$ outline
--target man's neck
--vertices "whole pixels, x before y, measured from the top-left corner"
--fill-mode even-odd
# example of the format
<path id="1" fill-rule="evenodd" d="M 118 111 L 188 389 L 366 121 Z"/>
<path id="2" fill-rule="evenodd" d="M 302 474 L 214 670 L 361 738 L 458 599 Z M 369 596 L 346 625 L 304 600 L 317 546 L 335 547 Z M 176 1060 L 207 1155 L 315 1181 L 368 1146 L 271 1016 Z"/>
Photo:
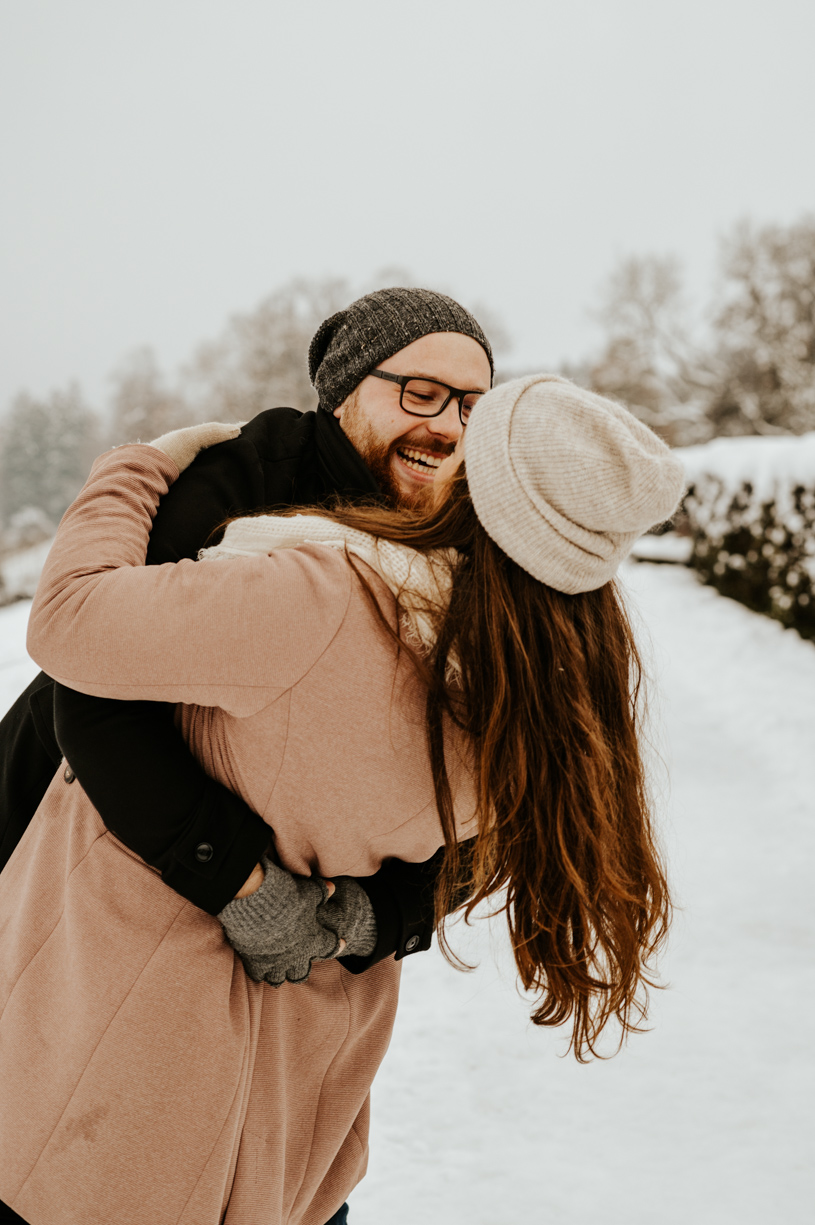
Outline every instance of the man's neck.
<path id="1" fill-rule="evenodd" d="M 318 408 L 315 426 L 315 440 L 318 460 L 326 488 L 352 500 L 380 494 L 381 490 L 374 476 L 343 431 L 339 422 L 333 415 Z"/>

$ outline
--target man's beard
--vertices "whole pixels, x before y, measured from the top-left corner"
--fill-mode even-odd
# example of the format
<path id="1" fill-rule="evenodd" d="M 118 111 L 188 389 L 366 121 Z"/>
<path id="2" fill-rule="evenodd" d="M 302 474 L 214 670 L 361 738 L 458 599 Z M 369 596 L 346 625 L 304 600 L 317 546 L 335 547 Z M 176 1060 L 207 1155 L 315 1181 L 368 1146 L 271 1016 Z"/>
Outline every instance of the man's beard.
<path id="1" fill-rule="evenodd" d="M 356 400 L 352 398 L 345 406 L 342 419 L 342 429 L 377 481 L 383 493 L 391 504 L 399 508 L 408 509 L 419 507 L 433 489 L 431 483 L 410 493 L 402 489 L 393 473 L 392 460 L 394 453 L 401 447 L 409 446 L 425 449 L 433 453 L 445 456 L 454 452 L 454 443 L 443 447 L 436 441 L 400 438 L 392 442 L 381 442 L 370 422 L 358 412 Z"/>

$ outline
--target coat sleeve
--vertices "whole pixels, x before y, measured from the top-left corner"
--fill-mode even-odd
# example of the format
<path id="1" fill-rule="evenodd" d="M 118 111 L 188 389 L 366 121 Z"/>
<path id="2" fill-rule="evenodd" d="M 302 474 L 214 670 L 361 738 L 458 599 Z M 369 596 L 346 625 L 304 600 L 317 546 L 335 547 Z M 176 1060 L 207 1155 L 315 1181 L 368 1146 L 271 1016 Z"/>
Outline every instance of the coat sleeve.
<path id="1" fill-rule="evenodd" d="M 53 681 L 41 672 L 23 692 L 0 721 L 0 871 L 4 867 L 17 845 L 47 789 L 61 760 L 61 752 L 55 739 L 53 727 Z"/>
<path id="2" fill-rule="evenodd" d="M 166 704 L 91 697 L 58 684 L 54 686 L 54 720 L 58 741 L 71 767 L 107 828 L 124 844 L 161 872 L 164 882 L 196 906 L 214 915 L 232 900 L 268 848 L 271 832 L 269 826 L 244 800 L 205 772 L 191 753 L 174 722 L 174 707 Z M 205 858 L 198 853 L 203 844 L 209 849 Z"/>
<path id="3" fill-rule="evenodd" d="M 84 489 L 64 517 L 42 575 L 29 620 L 28 652 L 55 679 L 71 688 L 99 696 L 217 706 L 239 716 L 253 715 L 295 684 L 323 654 L 342 624 L 350 600 L 352 573 L 342 553 L 317 547 L 283 550 L 264 557 L 198 564 L 185 559 L 174 565 L 144 566 L 151 523 L 159 501 L 178 475 L 174 463 L 155 448 L 128 445 L 98 459 Z"/>
<path id="4" fill-rule="evenodd" d="M 163 881 L 199 908 L 216 915 L 233 898 L 269 846 L 269 825 L 239 796 L 208 775 L 193 756 L 175 725 L 173 704 L 96 697 L 52 683 L 54 728 L 61 750 L 107 827 L 129 848 L 161 872 Z M 257 450 L 243 435 L 202 451 L 167 492 L 153 521 L 147 555 L 148 565 L 193 558 L 227 517 L 261 506 L 264 499 L 263 475 Z M 198 850 L 204 844 L 212 850 L 209 858 L 202 858 Z M 53 773 L 53 766 L 46 776 L 44 791 Z M 0 852 L 6 851 L 0 830 Z"/>
<path id="5" fill-rule="evenodd" d="M 269 828 L 243 801 L 203 773 L 174 728 L 167 708 L 144 701 L 96 701 L 57 685 L 55 702 L 57 733 L 62 748 L 103 819 L 122 841 L 161 871 L 164 881 L 194 904 L 215 915 L 233 896 L 258 860 Z M 438 869 L 438 855 L 424 865 L 389 861 L 373 876 L 359 881 L 370 895 L 377 922 L 378 942 L 370 957 L 341 959 L 346 968 L 355 974 L 394 954 L 399 958 L 429 948 L 433 927 L 433 888 Z M 82 547 L 82 519 L 104 498 L 115 499 L 107 511 L 114 522 L 124 511 L 111 475 L 110 457 L 103 457 L 104 472 L 98 464 L 85 492 L 91 510 L 75 507 L 81 522 L 70 527 L 71 536 L 56 543 L 40 592 L 44 608 L 59 601 L 62 581 L 59 566 L 70 567 L 77 592 L 84 590 L 84 579 L 95 573 L 91 564 L 77 565 L 74 550 Z M 150 455 L 154 497 L 138 499 L 130 488 L 130 513 L 143 528 L 167 479 L 172 479 L 172 464 L 155 452 Z M 196 545 L 169 530 L 169 539 L 159 542 L 155 531 L 150 539 L 156 560 L 190 554 Z M 179 492 L 201 492 L 186 479 L 198 460 L 172 489 L 177 520 L 184 523 Z M 173 784 L 172 789 L 157 788 L 155 770 L 145 773 L 144 761 L 150 759 Z M 202 840 L 213 846 L 216 854 L 203 866 L 194 851 Z M 137 545 L 124 562 L 105 561 L 99 573 L 116 564 L 139 565 Z M 88 693 L 112 692 L 117 686 L 105 687 L 85 686 Z M 54 766 L 50 756 L 43 777 L 50 781 Z M 118 479 L 133 485 L 126 468 Z M 98 558 L 108 557 L 109 540 L 98 554 Z M 224 488 L 227 495 L 236 487 L 234 479 Z M 165 536 L 172 523 L 159 523 Z M 208 563 L 211 570 L 230 563 Z M 157 480 L 157 461 L 164 480 Z M 215 523 L 210 507 L 208 524 Z"/>

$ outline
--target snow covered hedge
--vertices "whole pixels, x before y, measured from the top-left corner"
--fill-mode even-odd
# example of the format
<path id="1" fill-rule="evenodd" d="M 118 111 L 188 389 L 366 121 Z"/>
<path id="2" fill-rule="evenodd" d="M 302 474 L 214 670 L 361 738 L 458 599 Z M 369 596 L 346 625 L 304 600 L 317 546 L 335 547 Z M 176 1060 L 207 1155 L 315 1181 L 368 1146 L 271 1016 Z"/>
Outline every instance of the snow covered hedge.
<path id="1" fill-rule="evenodd" d="M 805 638 L 815 639 L 815 432 L 798 437 L 724 438 L 680 451 L 691 484 L 685 503 L 693 547 L 690 564 L 721 593 L 795 628 Z"/>

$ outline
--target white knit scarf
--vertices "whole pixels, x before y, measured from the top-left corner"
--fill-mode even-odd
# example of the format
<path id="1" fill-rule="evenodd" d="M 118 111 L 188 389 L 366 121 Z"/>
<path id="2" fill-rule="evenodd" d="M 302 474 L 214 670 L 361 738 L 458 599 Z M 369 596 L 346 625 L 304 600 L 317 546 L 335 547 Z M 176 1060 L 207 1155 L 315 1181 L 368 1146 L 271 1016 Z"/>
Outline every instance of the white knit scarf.
<path id="1" fill-rule="evenodd" d="M 404 545 L 379 538 L 366 532 L 350 528 L 323 516 L 298 514 L 293 516 L 262 515 L 237 519 L 228 524 L 221 544 L 199 551 L 199 560 L 204 561 L 240 558 L 268 554 L 274 549 L 295 547 L 304 544 L 317 544 L 348 551 L 363 560 L 380 576 L 398 601 L 405 638 L 416 648 L 430 650 L 435 643 L 436 633 L 432 609 L 447 608 L 451 594 L 452 570 L 457 554 L 454 549 L 435 550 L 425 554 Z M 448 681 L 459 674 L 458 662 L 452 657 L 448 659 Z"/>

